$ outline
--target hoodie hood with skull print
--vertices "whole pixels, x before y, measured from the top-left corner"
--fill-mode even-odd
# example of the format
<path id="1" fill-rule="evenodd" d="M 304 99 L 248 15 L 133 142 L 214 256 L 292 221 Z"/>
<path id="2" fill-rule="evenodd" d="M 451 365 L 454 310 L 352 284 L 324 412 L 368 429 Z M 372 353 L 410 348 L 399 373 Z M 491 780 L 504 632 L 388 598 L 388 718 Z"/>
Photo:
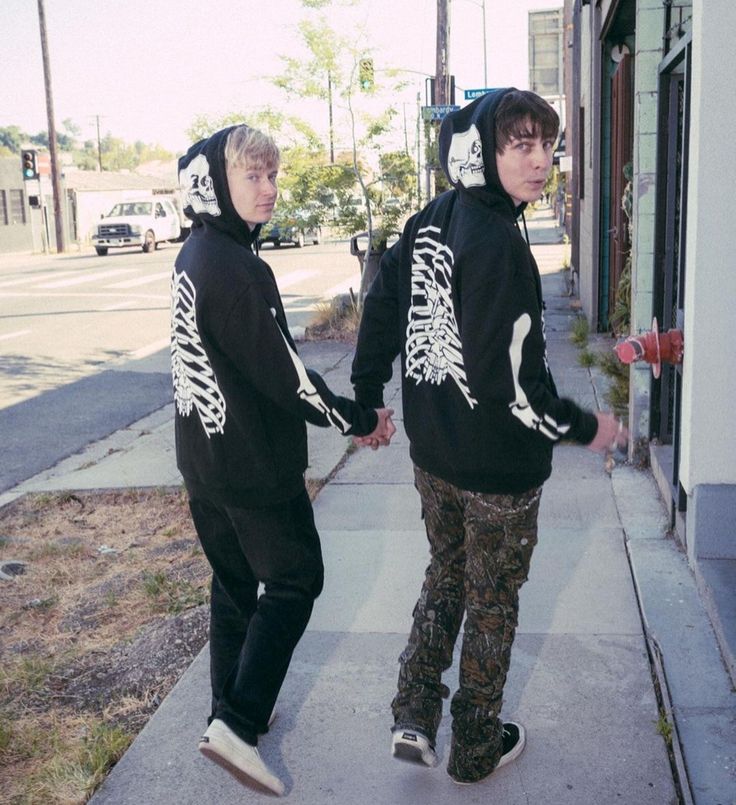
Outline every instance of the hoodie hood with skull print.
<path id="1" fill-rule="evenodd" d="M 569 400 L 559 398 L 547 363 L 541 285 L 538 268 L 516 221 L 524 206 L 516 207 L 499 180 L 496 161 L 495 114 L 499 101 L 511 88 L 493 91 L 446 117 L 440 131 L 440 161 L 452 186 L 406 222 L 401 238 L 382 258 L 380 270 L 366 297 L 352 375 L 357 400 L 369 405 L 382 405 L 384 384 L 391 378 L 393 359 L 401 354 L 403 412 L 412 458 L 419 467 L 465 490 L 493 493 L 520 493 L 542 484 L 551 472 L 552 446 L 564 438 L 588 444 L 598 431 L 596 417 Z"/>
<path id="2" fill-rule="evenodd" d="M 174 385 L 177 463 L 190 492 L 233 506 L 263 505 L 288 500 L 301 492 L 307 462 L 306 422 L 335 427 L 345 434 L 365 435 L 373 431 L 378 421 L 374 410 L 332 393 L 318 374 L 304 367 L 290 334 L 272 269 L 253 251 L 259 229 L 251 230 L 233 208 L 226 175 L 225 144 L 230 129 L 225 129 L 194 145 L 179 162 L 180 185 L 185 198 L 185 210 L 195 223 L 177 258 L 172 279 L 171 336 L 172 372 Z"/>

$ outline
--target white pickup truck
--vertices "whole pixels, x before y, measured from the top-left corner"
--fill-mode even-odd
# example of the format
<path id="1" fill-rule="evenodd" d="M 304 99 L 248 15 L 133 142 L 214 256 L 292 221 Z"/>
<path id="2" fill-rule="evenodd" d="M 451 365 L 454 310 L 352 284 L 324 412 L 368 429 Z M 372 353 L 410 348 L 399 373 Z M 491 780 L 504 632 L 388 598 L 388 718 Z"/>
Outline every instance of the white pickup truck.
<path id="1" fill-rule="evenodd" d="M 171 201 L 165 198 L 154 198 L 117 202 L 108 214 L 95 225 L 92 235 L 92 243 L 98 255 L 103 256 L 107 254 L 108 249 L 135 246 L 141 247 L 144 252 L 153 252 L 160 242 L 178 240 L 182 232 L 178 213 Z"/>

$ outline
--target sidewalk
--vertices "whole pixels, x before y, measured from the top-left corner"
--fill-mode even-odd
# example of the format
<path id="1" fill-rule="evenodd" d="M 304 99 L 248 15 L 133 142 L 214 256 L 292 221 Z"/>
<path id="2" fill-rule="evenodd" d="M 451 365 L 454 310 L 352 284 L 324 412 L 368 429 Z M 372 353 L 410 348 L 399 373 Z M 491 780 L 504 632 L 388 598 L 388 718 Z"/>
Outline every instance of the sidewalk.
<path id="1" fill-rule="evenodd" d="M 397 763 L 390 758 L 390 710 L 398 666 L 428 556 L 402 427 L 389 449 L 356 451 L 342 461 L 348 442 L 335 431 L 310 427 L 311 477 L 326 478 L 340 466 L 314 503 L 326 563 L 326 585 L 294 658 L 277 706 L 278 718 L 259 746 L 265 759 L 287 784 L 286 800 L 301 805 L 413 805 L 490 802 L 518 805 L 666 804 L 678 802 L 677 777 L 683 788 L 681 801 L 709 805 L 736 803 L 734 696 L 686 561 L 667 534 L 667 518 L 651 475 L 622 464 L 607 469 L 604 460 L 581 447 L 557 446 L 553 476 L 545 486 L 540 517 L 540 538 L 529 580 L 521 592 L 520 621 L 505 693 L 504 716 L 520 719 L 528 729 L 528 747 L 520 759 L 476 786 L 458 787 L 445 774 L 450 725 L 447 714 L 439 734 L 440 767 L 430 770 Z M 205 647 L 92 799 L 93 805 L 183 805 L 220 802 L 267 802 L 273 798 L 246 790 L 196 751 L 209 704 L 208 657 Z M 173 455 L 172 406 L 167 407 L 15 488 L 12 497 L 29 490 L 179 484 Z M 602 407 L 603 377 L 580 366 L 567 334 L 573 314 L 559 267 L 564 247 L 552 243 L 549 222 L 531 220 L 530 233 L 543 271 L 550 362 L 560 391 L 591 408 Z M 349 394 L 350 346 L 327 342 L 299 345 L 305 363 L 321 372 L 334 390 Z M 674 763 L 657 728 L 662 705 L 674 720 Z M 401 425 L 400 385 L 395 377 L 387 395 Z M 457 678 L 457 661 L 445 679 L 452 689 Z"/>

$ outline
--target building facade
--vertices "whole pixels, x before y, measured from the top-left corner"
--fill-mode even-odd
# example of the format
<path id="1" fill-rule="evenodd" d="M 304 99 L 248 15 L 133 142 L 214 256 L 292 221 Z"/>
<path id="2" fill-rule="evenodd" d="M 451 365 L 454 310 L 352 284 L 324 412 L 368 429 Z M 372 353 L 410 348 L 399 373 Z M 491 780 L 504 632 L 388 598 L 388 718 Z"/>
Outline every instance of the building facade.
<path id="1" fill-rule="evenodd" d="M 107 172 L 85 171 L 69 167 L 63 170 L 61 183 L 66 242 L 74 247 L 89 246 L 93 227 L 117 202 L 155 194 L 176 195 L 178 191 L 176 163 L 162 166 L 158 175 L 144 175 L 126 172 Z M 42 176 L 36 180 L 23 180 L 20 157 L 0 157 L 0 253 L 56 251 L 53 195 L 50 177 Z"/>
<path id="2" fill-rule="evenodd" d="M 729 157 L 727 142 L 736 123 L 732 76 L 736 73 L 736 55 L 728 40 L 736 19 L 736 6 L 728 0 L 568 0 L 565 7 L 570 65 L 567 152 L 573 167 L 567 182 L 572 194 L 571 261 L 585 315 L 594 330 L 639 333 L 652 330 L 655 317 L 660 331 L 679 329 L 685 338 L 682 364 L 663 364 L 657 379 L 647 363 L 632 363 L 629 386 L 629 422 L 633 452 L 647 455 L 671 513 L 673 529 L 683 546 L 711 615 L 731 675 L 736 681 L 736 522 L 736 427 L 729 414 L 736 392 L 736 347 L 731 336 L 736 294 L 736 233 L 729 199 L 736 181 L 736 162 Z"/>

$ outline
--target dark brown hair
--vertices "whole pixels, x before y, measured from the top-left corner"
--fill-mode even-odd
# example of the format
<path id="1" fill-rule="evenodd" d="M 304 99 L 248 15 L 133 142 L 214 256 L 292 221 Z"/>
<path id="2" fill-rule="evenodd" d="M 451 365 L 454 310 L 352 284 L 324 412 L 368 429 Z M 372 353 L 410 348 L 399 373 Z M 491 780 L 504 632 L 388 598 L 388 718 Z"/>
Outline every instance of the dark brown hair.
<path id="1" fill-rule="evenodd" d="M 502 153 L 512 139 L 534 138 L 539 137 L 543 139 L 556 140 L 559 130 L 559 117 L 554 108 L 545 100 L 535 93 L 527 90 L 511 90 L 500 101 L 495 114 L 495 137 L 497 153 Z"/>

